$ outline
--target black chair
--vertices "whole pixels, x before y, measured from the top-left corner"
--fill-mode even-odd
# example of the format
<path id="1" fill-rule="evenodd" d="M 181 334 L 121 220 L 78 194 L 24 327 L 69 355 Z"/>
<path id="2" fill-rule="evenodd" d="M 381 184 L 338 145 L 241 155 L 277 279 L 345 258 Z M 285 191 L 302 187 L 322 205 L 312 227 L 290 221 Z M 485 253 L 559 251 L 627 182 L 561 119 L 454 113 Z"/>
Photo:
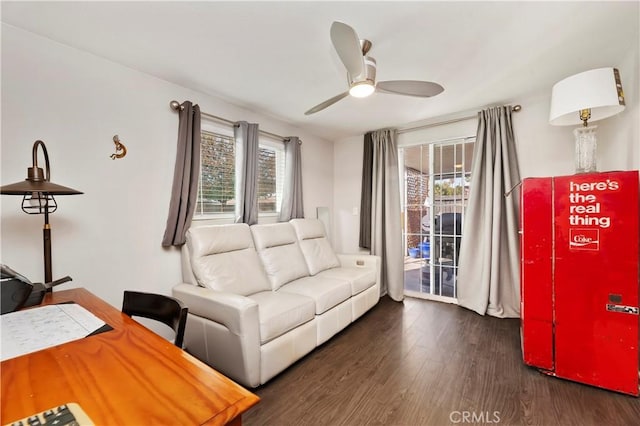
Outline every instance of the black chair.
<path id="1" fill-rule="evenodd" d="M 175 337 L 174 344 L 182 349 L 188 310 L 181 301 L 172 297 L 158 294 L 129 291 L 125 291 L 122 309 L 122 312 L 130 317 L 137 316 L 152 319 L 164 323 L 173 329 L 175 333 Z"/>

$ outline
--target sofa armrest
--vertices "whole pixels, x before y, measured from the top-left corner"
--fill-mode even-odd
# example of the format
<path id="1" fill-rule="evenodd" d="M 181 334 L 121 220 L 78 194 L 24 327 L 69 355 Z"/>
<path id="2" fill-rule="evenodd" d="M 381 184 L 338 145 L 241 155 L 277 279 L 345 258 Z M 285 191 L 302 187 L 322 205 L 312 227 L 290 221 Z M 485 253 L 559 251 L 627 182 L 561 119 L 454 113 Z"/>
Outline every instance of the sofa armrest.
<path id="1" fill-rule="evenodd" d="M 375 255 L 363 254 L 336 254 L 340 262 L 342 267 L 350 267 L 370 269 L 375 269 L 376 273 L 376 284 L 381 286 L 381 260 L 380 256 Z"/>
<path id="2" fill-rule="evenodd" d="M 232 333 L 239 336 L 245 334 L 250 331 L 259 329 L 259 323 L 258 306 L 256 302 L 244 296 L 231 293 L 221 292 L 189 284 L 182 283 L 173 287 L 173 296 L 182 301 L 188 308 L 190 313 L 210 320 L 223 325 L 229 329 Z"/>
<path id="3" fill-rule="evenodd" d="M 375 255 L 361 254 L 336 254 L 340 262 L 342 267 L 370 268 L 374 268 L 379 269 L 380 261 L 380 257 Z"/>

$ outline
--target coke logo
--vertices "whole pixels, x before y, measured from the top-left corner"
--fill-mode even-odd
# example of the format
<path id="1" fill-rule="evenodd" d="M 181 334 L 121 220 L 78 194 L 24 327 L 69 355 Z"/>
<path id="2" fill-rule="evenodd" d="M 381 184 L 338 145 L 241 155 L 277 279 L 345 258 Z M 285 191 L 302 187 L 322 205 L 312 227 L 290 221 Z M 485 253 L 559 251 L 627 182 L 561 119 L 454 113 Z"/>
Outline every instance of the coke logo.
<path id="1" fill-rule="evenodd" d="M 578 250 L 599 250 L 600 243 L 599 238 L 599 230 L 597 229 L 574 228 L 570 228 L 569 233 L 569 245 L 571 249 Z"/>
<path id="2" fill-rule="evenodd" d="M 574 242 L 579 243 L 584 243 L 582 244 L 589 243 L 590 243 L 594 240 L 584 235 L 574 235 L 573 240 Z"/>

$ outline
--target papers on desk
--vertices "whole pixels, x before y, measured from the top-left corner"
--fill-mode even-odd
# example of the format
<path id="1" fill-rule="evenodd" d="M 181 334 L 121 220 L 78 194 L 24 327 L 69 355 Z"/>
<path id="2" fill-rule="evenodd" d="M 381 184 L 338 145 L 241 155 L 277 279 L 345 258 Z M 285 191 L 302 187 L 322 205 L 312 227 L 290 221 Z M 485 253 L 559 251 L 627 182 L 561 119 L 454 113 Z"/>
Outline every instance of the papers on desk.
<path id="1" fill-rule="evenodd" d="M 73 303 L 69 304 L 49 305 L 5 314 L 0 316 L 0 331 L 1 335 L 0 360 L 2 361 L 86 337 L 105 325 L 105 323 L 80 305 Z"/>

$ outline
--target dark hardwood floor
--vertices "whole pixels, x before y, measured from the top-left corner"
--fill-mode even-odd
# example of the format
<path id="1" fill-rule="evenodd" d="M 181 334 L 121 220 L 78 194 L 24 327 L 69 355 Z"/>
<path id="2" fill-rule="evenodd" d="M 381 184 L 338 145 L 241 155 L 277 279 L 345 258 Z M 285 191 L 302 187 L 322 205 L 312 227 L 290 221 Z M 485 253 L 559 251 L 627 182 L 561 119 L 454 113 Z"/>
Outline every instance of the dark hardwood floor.
<path id="1" fill-rule="evenodd" d="M 640 425 L 640 399 L 544 375 L 522 364 L 519 331 L 519 320 L 484 317 L 454 305 L 408 298 L 400 304 L 385 297 L 365 316 L 262 387 L 253 391 L 261 397 L 262 401 L 243 416 L 243 424 L 248 425 L 442 425 L 486 424 L 515 425 Z"/>

